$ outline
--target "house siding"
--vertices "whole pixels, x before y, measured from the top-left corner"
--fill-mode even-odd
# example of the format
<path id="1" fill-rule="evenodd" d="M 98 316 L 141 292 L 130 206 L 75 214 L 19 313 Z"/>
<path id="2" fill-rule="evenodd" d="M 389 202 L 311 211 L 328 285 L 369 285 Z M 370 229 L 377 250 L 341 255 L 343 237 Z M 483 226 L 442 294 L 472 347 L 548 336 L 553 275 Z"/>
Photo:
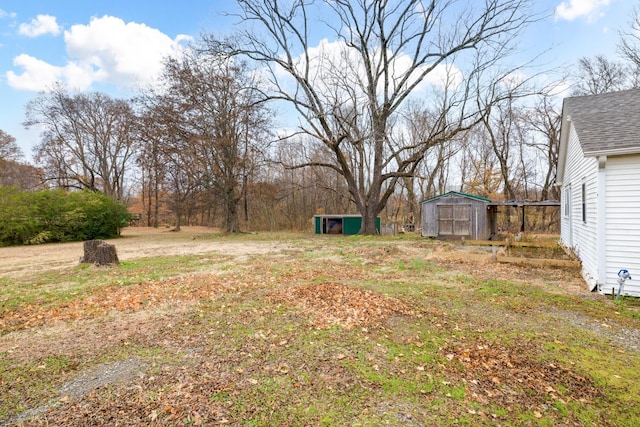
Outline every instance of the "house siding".
<path id="1" fill-rule="evenodd" d="M 603 293 L 611 293 L 613 288 L 618 293 L 618 272 L 622 269 L 628 269 L 633 279 L 625 281 L 624 292 L 634 296 L 640 296 L 640 189 L 637 185 L 640 181 L 640 155 L 611 157 L 607 158 L 606 199 L 606 280 L 601 287 Z"/>
<path id="2" fill-rule="evenodd" d="M 598 239 L 597 229 L 598 219 L 597 187 L 598 163 L 594 157 L 585 157 L 573 125 L 571 125 L 568 143 L 566 166 L 561 194 L 563 205 L 567 196 L 565 189 L 570 188 L 570 217 L 562 215 L 561 234 L 561 240 L 563 244 L 571 249 L 578 257 L 582 263 L 582 273 L 589 287 L 593 288 L 597 283 L 598 273 L 597 251 Z M 586 220 L 583 221 L 582 191 L 584 183 L 586 201 Z"/>

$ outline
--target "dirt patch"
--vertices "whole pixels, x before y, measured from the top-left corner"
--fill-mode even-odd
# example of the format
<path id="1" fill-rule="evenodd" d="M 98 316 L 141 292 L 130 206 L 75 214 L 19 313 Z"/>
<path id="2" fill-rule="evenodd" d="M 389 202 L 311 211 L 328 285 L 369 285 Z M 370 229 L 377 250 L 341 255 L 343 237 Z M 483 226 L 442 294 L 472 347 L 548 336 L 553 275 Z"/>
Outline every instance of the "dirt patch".
<path id="1" fill-rule="evenodd" d="M 78 357 L 86 359 L 91 359 L 107 348 L 140 339 L 150 341 L 158 338 L 163 330 L 181 322 L 182 316 L 191 308 L 187 304 L 176 304 L 154 309 L 143 310 L 132 313 L 122 313 L 116 312 L 99 319 L 90 319 L 75 321 L 72 328 L 68 322 L 47 320 L 47 326 L 16 331 L 3 335 L 0 339 L 0 352 L 4 352 L 15 360 L 22 363 L 29 363 L 39 359 L 57 356 Z"/>
<path id="2" fill-rule="evenodd" d="M 219 239 L 213 239 L 209 236 L 216 234 L 216 229 L 204 227 L 183 227 L 179 233 L 164 229 L 128 227 L 123 230 L 120 238 L 105 240 L 107 243 L 115 245 L 119 261 L 128 261 L 148 257 L 214 253 L 237 257 L 241 258 L 291 249 L 290 244 L 256 241 L 223 241 Z M 36 274 L 40 272 L 75 267 L 83 254 L 83 242 L 66 243 L 13 247 L 0 247 L 0 276 L 17 277 Z"/>
<path id="3" fill-rule="evenodd" d="M 102 363 L 94 366 L 82 372 L 58 390 L 59 398 L 51 400 L 49 404 L 29 410 L 8 421 L 7 425 L 18 424 L 43 413 L 55 407 L 68 402 L 72 399 L 82 399 L 101 387 L 128 381 L 137 376 L 141 375 L 145 368 L 145 363 L 138 359 L 127 359 L 129 360 L 118 361 L 110 363 Z"/>

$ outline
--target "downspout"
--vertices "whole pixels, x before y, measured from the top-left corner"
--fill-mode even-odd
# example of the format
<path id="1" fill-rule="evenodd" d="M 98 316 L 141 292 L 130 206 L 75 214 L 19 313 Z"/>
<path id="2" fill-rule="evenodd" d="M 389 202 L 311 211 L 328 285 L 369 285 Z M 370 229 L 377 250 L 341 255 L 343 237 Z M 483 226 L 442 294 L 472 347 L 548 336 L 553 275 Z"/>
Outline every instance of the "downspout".
<path id="1" fill-rule="evenodd" d="M 598 261 L 597 270 L 597 290 L 602 292 L 606 283 L 607 271 L 607 256 L 606 221 L 606 167 L 607 159 L 606 155 L 597 156 L 598 164 L 597 187 L 597 211 L 596 215 L 597 221 L 597 225 L 596 229 L 597 235 L 596 239 L 597 245 L 597 257 Z M 592 289 L 594 292 L 596 289 Z"/>

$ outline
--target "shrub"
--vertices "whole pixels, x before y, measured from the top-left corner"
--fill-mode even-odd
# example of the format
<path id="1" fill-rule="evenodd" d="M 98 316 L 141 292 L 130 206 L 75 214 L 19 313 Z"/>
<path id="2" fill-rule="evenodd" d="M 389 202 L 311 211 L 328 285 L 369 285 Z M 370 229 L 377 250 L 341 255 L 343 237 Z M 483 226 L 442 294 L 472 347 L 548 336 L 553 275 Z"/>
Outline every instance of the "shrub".
<path id="1" fill-rule="evenodd" d="M 104 195 L 90 192 L 66 192 L 62 190 L 48 190 L 36 192 L 21 191 L 14 187 L 0 187 L 0 246 L 72 241 L 109 238 L 117 236 L 120 230 L 130 219 L 125 206 Z"/>

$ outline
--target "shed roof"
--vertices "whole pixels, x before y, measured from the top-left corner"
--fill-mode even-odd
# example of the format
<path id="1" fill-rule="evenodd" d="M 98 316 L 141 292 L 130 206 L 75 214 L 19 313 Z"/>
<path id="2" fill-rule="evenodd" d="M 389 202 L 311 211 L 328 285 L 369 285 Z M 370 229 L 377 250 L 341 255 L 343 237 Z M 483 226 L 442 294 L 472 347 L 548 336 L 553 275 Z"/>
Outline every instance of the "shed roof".
<path id="1" fill-rule="evenodd" d="M 455 196 L 468 198 L 487 203 L 491 202 L 491 200 L 487 198 L 471 194 L 454 191 L 449 191 L 449 192 L 434 196 L 420 201 L 420 204 L 426 203 L 440 198 L 447 197 Z"/>
<path id="2" fill-rule="evenodd" d="M 565 99 L 563 105 L 563 116 L 571 121 L 578 135 L 584 154 L 588 156 L 593 156 L 603 154 L 629 154 L 640 153 L 640 88 L 622 91 L 594 95 L 571 97 Z"/>

